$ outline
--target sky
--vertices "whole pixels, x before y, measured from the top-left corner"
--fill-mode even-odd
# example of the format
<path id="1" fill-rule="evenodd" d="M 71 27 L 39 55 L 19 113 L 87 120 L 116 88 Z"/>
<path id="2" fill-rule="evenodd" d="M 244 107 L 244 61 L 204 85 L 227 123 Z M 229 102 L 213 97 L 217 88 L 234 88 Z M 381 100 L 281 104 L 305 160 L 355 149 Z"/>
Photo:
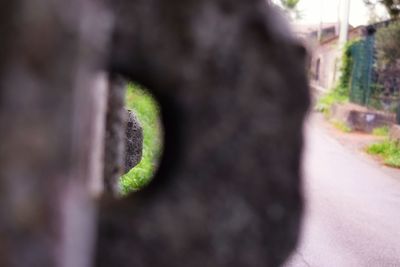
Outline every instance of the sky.
<path id="1" fill-rule="evenodd" d="M 339 5 L 342 0 L 300 0 L 298 7 L 302 14 L 302 18 L 299 22 L 303 24 L 318 24 L 321 18 L 321 14 L 320 10 L 322 10 L 322 21 L 327 23 L 332 22 L 336 22 L 338 19 L 338 15 L 340 10 Z M 369 13 L 368 9 L 363 2 L 363 0 L 350 0 L 350 16 L 349 21 L 352 26 L 364 25 L 368 23 L 369 17 Z M 383 7 L 378 9 L 379 14 L 384 15 L 384 11 Z"/>

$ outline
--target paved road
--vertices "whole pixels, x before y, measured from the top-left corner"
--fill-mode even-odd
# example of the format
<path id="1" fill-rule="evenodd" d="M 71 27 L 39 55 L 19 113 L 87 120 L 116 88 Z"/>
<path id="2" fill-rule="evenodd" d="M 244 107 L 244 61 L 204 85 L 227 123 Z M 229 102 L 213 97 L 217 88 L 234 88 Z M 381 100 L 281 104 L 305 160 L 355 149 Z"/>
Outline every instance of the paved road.
<path id="1" fill-rule="evenodd" d="M 322 129 L 314 125 L 309 125 L 307 131 L 304 170 L 307 207 L 303 225 L 302 237 L 298 248 L 285 267 L 301 267 L 305 266 L 320 267 L 351 267 L 376 266 L 380 267 L 393 266 L 400 266 L 400 172 L 388 172 L 378 164 L 344 147 L 331 137 Z"/>

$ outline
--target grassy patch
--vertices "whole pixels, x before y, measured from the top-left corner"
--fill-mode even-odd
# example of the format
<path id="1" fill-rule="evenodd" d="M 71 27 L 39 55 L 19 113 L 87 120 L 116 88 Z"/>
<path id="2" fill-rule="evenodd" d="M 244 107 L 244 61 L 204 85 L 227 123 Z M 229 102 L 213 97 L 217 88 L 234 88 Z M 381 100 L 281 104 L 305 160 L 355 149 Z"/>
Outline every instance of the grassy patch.
<path id="1" fill-rule="evenodd" d="M 349 133 L 352 132 L 352 129 L 344 122 L 337 120 L 332 120 L 331 122 L 335 128 L 343 132 Z"/>
<path id="2" fill-rule="evenodd" d="M 348 96 L 344 94 L 343 95 L 343 91 L 337 88 L 332 90 L 328 93 L 321 97 L 318 101 L 315 107 L 315 111 L 321 112 L 327 117 L 329 117 L 330 113 L 331 106 L 337 103 L 344 103 L 348 102 Z"/>
<path id="3" fill-rule="evenodd" d="M 400 168 L 400 147 L 399 143 L 395 141 L 385 140 L 383 142 L 371 145 L 372 146 L 367 147 L 366 152 L 372 155 L 376 155 L 381 157 L 386 165 L 394 167 Z"/>
<path id="4" fill-rule="evenodd" d="M 124 195 L 133 191 L 136 191 L 142 188 L 148 184 L 153 176 L 159 161 L 162 148 L 161 137 L 162 134 L 160 122 L 160 115 L 159 108 L 153 97 L 141 87 L 135 84 L 131 83 L 127 87 L 126 102 L 127 108 L 134 110 L 139 121 L 143 129 L 143 147 L 142 158 L 139 164 L 121 178 L 120 183 L 121 190 Z"/>
<path id="5" fill-rule="evenodd" d="M 376 136 L 380 136 L 387 137 L 389 134 L 389 128 L 388 126 L 384 126 L 382 127 L 381 127 L 373 129 L 373 130 L 372 134 Z"/>

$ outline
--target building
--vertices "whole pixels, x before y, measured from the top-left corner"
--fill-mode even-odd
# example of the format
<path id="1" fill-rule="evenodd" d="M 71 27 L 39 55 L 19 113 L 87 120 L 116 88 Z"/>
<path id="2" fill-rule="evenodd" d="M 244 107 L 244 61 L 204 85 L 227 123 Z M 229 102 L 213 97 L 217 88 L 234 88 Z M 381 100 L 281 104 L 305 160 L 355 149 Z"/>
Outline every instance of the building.
<path id="1" fill-rule="evenodd" d="M 341 57 L 341 52 L 339 48 L 339 36 L 337 32 L 335 35 L 324 39 L 318 44 L 313 46 L 311 51 L 310 74 L 310 78 L 312 87 L 317 90 L 326 91 L 334 87 L 337 79 L 339 66 Z M 355 28 L 350 28 L 349 33 L 349 40 L 355 40 L 361 38 L 365 30 L 365 26 L 359 26 Z"/>

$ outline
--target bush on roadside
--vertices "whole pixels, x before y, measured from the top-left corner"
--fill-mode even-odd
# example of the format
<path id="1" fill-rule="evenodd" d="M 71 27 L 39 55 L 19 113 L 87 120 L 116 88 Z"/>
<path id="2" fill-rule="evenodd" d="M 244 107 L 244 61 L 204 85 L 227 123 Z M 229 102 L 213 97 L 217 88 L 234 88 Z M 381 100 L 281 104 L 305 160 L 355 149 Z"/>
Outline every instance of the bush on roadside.
<path id="1" fill-rule="evenodd" d="M 372 155 L 376 155 L 382 158 L 385 164 L 389 166 L 394 167 L 400 168 L 400 145 L 397 141 L 386 140 L 382 142 L 368 146 L 366 150 L 367 152 L 368 153 Z"/>
<path id="2" fill-rule="evenodd" d="M 342 91 L 336 88 L 332 90 L 328 93 L 321 97 L 318 101 L 315 107 L 315 111 L 321 112 L 327 117 L 331 116 L 330 115 L 330 111 L 333 105 L 337 103 L 344 103 L 348 102 L 348 96 L 343 94 Z"/>
<path id="3" fill-rule="evenodd" d="M 389 134 L 389 128 L 388 126 L 384 126 L 382 127 L 381 127 L 373 129 L 373 130 L 372 134 L 375 136 L 382 136 L 387 137 Z"/>

